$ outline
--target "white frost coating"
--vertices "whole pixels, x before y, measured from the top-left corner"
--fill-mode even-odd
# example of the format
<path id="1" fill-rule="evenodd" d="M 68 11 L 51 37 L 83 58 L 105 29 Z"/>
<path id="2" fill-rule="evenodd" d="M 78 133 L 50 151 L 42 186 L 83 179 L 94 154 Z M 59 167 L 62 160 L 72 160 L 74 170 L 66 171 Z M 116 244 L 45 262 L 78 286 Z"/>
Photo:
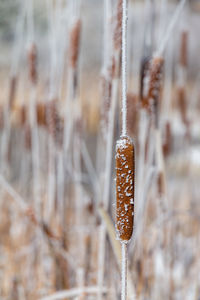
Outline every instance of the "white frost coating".
<path id="1" fill-rule="evenodd" d="M 126 123 L 127 115 L 127 22 L 128 18 L 127 13 L 127 0 L 123 0 L 123 4 L 122 19 L 122 134 L 124 137 L 127 133 Z"/>
<path id="2" fill-rule="evenodd" d="M 121 300 L 126 300 L 127 298 L 127 244 L 124 242 L 121 243 L 122 251 L 122 261 L 121 278 L 121 286 L 122 284 L 121 291 Z"/>
<path id="3" fill-rule="evenodd" d="M 126 139 L 128 138 L 121 138 L 121 139 L 117 141 L 116 147 L 116 151 L 117 153 L 118 149 L 127 149 L 128 147 L 128 143 L 129 145 L 133 145 L 133 143 L 129 140 Z M 126 158 L 125 158 L 124 154 L 121 154 L 122 159 L 126 162 Z"/>

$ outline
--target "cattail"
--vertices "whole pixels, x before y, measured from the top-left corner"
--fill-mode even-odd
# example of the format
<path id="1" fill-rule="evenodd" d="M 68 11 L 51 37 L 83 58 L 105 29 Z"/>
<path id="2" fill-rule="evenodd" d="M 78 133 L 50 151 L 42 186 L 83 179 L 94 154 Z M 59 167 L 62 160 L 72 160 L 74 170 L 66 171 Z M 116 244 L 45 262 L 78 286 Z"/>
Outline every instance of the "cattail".
<path id="1" fill-rule="evenodd" d="M 122 138 L 117 142 L 116 153 L 116 227 L 119 239 L 124 242 L 128 242 L 131 238 L 133 230 L 134 214 L 134 175 L 135 171 L 134 150 L 134 146 L 132 141 L 128 136 Z"/>
<path id="2" fill-rule="evenodd" d="M 46 113 L 45 111 L 46 118 L 46 122 L 49 133 L 51 134 L 56 144 L 61 145 L 63 141 L 62 142 L 63 132 L 63 123 L 60 117 L 59 116 L 57 106 L 57 99 L 53 99 L 53 100 L 48 102 L 46 106 Z"/>
<path id="3" fill-rule="evenodd" d="M 78 57 L 79 54 L 80 40 L 81 26 L 81 22 L 79 18 L 74 25 L 71 31 L 70 36 L 70 64 L 73 69 L 76 69 L 77 65 Z"/>
<path id="4" fill-rule="evenodd" d="M 152 60 L 150 70 L 149 79 L 148 98 L 148 108 L 154 113 L 155 117 L 155 122 L 157 128 L 158 126 L 158 116 L 160 103 L 162 87 L 163 67 L 164 61 L 162 57 L 154 57 Z"/>
<path id="5" fill-rule="evenodd" d="M 45 126 L 46 124 L 45 108 L 45 107 L 44 103 L 37 103 L 36 108 L 37 121 L 38 125 Z"/>
<path id="6" fill-rule="evenodd" d="M 20 113 L 19 120 L 20 118 L 20 125 L 22 126 L 26 123 L 27 117 L 27 107 L 24 105 L 22 105 L 19 111 Z"/>
<path id="7" fill-rule="evenodd" d="M 55 138 L 56 132 L 56 100 L 54 99 L 55 100 L 49 101 L 46 105 L 46 121 L 48 130 L 51 135 Z"/>
<path id="8" fill-rule="evenodd" d="M 122 54 L 121 61 L 122 83 L 122 134 L 120 139 L 117 143 L 116 150 L 116 226 L 118 237 L 121 241 L 122 255 L 121 282 L 121 300 L 127 300 L 127 243 L 131 238 L 133 230 L 134 212 L 134 175 L 135 171 L 134 150 L 134 146 L 132 141 L 127 135 L 127 22 L 128 18 L 127 14 L 128 10 L 127 0 L 122 0 L 124 1 L 119 1 L 119 6 L 122 10 L 122 14 L 120 14 L 120 20 L 122 28 L 121 41 Z"/>
<path id="9" fill-rule="evenodd" d="M 28 53 L 29 69 L 29 77 L 30 81 L 34 84 L 36 84 L 37 80 L 37 50 L 36 45 L 33 43 Z"/>
<path id="10" fill-rule="evenodd" d="M 180 52 L 180 65 L 186 68 L 188 64 L 188 33 L 187 31 L 183 31 L 181 35 L 181 39 Z"/>
<path id="11" fill-rule="evenodd" d="M 141 64 L 140 75 L 140 99 L 143 107 L 146 107 L 148 104 L 147 93 L 146 82 L 148 78 L 149 74 L 150 62 L 151 58 L 149 57 L 144 57 L 142 60 Z"/>
<path id="12" fill-rule="evenodd" d="M 122 40 L 122 0 L 118 0 L 117 9 L 116 18 L 116 22 L 114 30 L 114 46 L 116 50 L 119 50 L 121 48 Z"/>
<path id="13" fill-rule="evenodd" d="M 165 140 L 163 146 L 163 153 L 165 157 L 169 156 L 170 153 L 172 148 L 172 140 L 171 125 L 169 121 L 165 124 Z"/>
<path id="14" fill-rule="evenodd" d="M 9 108 L 12 108 L 13 107 L 14 99 L 15 101 L 16 88 L 17 84 L 17 80 L 16 76 L 12 76 L 10 80 L 10 84 L 9 97 Z"/>
<path id="15" fill-rule="evenodd" d="M 160 100 L 161 86 L 162 88 L 161 83 L 162 78 L 163 68 L 164 61 L 162 57 L 154 57 L 152 61 L 150 71 L 149 86 L 148 93 L 148 97 L 150 101 L 153 100 L 154 102 L 158 102 L 159 98 Z"/>
<path id="16" fill-rule="evenodd" d="M 161 170 L 158 174 L 157 181 L 158 186 L 158 190 L 159 196 L 161 196 L 165 194 L 165 179 L 164 174 Z"/>
<path id="17" fill-rule="evenodd" d="M 182 120 L 182 121 L 186 126 L 187 127 L 188 125 L 187 110 L 186 93 L 185 89 L 184 87 L 180 87 L 178 90 L 178 105 L 180 112 Z"/>

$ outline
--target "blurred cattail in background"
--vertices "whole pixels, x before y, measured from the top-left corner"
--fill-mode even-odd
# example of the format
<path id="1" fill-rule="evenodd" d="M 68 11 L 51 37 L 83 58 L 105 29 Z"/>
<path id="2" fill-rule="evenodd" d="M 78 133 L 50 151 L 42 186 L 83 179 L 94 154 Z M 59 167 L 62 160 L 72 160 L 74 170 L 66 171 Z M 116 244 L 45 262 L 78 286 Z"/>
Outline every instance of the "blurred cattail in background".
<path id="1" fill-rule="evenodd" d="M 29 75 L 30 81 L 34 84 L 36 84 L 38 76 L 37 71 L 37 48 L 35 44 L 32 44 L 28 52 L 29 71 Z"/>

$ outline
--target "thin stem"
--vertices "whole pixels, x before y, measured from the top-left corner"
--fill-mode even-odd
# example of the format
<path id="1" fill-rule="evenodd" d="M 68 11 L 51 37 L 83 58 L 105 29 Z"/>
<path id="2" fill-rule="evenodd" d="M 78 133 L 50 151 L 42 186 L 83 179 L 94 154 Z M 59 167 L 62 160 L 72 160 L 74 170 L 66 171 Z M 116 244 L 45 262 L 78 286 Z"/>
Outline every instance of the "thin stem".
<path id="1" fill-rule="evenodd" d="M 127 243 L 123 242 L 121 243 L 122 251 L 122 258 L 121 275 L 121 300 L 126 300 L 127 298 Z"/>
<path id="2" fill-rule="evenodd" d="M 169 25 L 166 32 L 165 32 L 163 41 L 162 42 L 160 45 L 161 45 L 156 54 L 156 56 L 160 56 L 162 55 L 164 51 L 168 41 L 172 34 L 174 27 L 179 19 L 180 14 L 182 11 L 186 2 L 186 0 L 181 0 L 178 5 L 176 9 Z"/>
<path id="3" fill-rule="evenodd" d="M 122 21 L 122 135 L 125 136 L 127 132 L 127 126 L 126 122 L 127 116 L 127 22 L 128 18 L 127 13 L 127 0 L 123 0 L 123 4 Z"/>

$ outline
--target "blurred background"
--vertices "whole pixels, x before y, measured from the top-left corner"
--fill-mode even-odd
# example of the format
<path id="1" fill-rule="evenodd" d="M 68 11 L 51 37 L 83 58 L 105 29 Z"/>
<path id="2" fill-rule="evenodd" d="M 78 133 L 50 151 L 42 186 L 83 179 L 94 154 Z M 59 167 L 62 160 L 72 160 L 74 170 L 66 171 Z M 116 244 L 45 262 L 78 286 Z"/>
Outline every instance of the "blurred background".
<path id="1" fill-rule="evenodd" d="M 25 0 L 0 0 L 0 300 L 65 299 L 120 299 L 120 243 L 115 236 L 115 145 L 121 130 L 121 0 Z M 129 2 L 128 16 L 128 113 L 127 118 L 128 134 L 133 138 L 136 151 L 135 220 L 133 237 L 128 247 L 128 299 L 179 300 L 200 300 L 200 196 L 200 61 L 199 56 L 200 0 L 187 0 L 177 16 L 181 1 L 165 0 L 153 0 L 139 1 L 133 0 Z M 164 63 L 159 69 L 154 69 L 154 58 L 161 58 Z M 156 74 L 153 96 L 149 94 L 152 77 L 155 70 Z M 160 54 L 158 50 L 163 45 L 164 49 Z"/>

